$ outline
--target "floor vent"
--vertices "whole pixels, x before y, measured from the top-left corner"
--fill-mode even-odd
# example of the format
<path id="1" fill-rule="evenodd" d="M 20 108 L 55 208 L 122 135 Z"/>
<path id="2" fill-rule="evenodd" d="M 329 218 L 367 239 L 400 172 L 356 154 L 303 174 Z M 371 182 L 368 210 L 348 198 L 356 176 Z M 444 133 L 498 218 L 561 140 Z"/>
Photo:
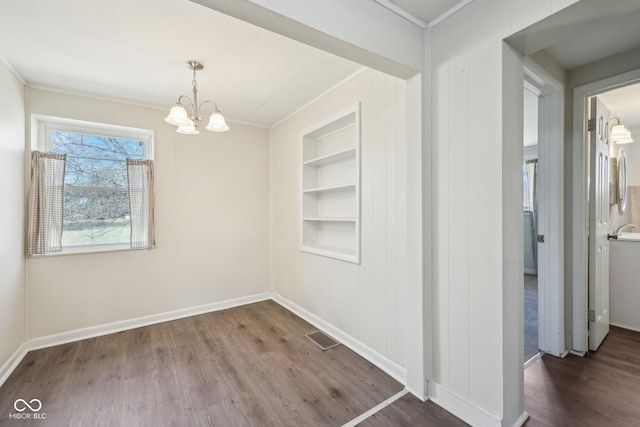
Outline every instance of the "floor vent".
<path id="1" fill-rule="evenodd" d="M 315 331 L 305 336 L 317 345 L 323 350 L 326 350 L 341 344 L 321 331 Z"/>

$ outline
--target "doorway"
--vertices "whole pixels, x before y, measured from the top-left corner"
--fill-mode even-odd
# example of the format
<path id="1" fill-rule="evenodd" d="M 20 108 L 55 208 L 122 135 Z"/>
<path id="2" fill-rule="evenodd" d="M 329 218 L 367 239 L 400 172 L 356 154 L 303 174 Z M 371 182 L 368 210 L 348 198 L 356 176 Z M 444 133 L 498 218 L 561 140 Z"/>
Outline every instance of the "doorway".
<path id="1" fill-rule="evenodd" d="M 574 88 L 574 164 L 577 166 L 573 175 L 583 183 L 579 191 L 574 192 L 573 200 L 575 213 L 574 219 L 577 224 L 589 224 L 594 205 L 593 197 L 589 197 L 589 157 L 589 125 L 590 103 L 597 99 L 611 110 L 609 125 L 616 124 L 615 118 L 622 114 L 622 121 L 627 120 L 627 124 L 633 123 L 633 115 L 626 115 L 622 110 L 623 101 L 619 103 L 616 99 L 622 90 L 640 82 L 640 69 L 638 69 Z M 580 275 L 573 285 L 573 352 L 583 354 L 590 350 L 595 350 L 606 334 L 600 333 L 598 339 L 594 340 L 596 331 L 601 331 L 605 325 L 607 330 L 609 322 L 620 323 L 615 316 L 610 321 L 610 314 L 616 310 L 615 306 L 610 306 L 610 288 L 608 280 L 611 276 L 608 271 L 590 272 L 589 265 L 594 265 L 589 254 L 589 235 L 581 229 L 574 241 L 574 254 L 581 255 L 574 258 L 574 271 Z M 630 209 L 619 212 L 614 199 L 610 198 L 607 205 L 609 217 L 607 233 L 612 233 L 621 225 L 634 222 Z M 596 286 L 593 280 L 594 274 L 606 274 L 606 283 Z M 609 153 L 613 160 L 618 156 L 620 146 L 611 143 Z M 614 293 L 615 300 L 624 302 L 627 298 Z M 607 182 L 615 183 L 607 176 Z M 599 316 L 603 312 L 607 316 Z M 633 150 L 628 146 L 627 151 Z"/>

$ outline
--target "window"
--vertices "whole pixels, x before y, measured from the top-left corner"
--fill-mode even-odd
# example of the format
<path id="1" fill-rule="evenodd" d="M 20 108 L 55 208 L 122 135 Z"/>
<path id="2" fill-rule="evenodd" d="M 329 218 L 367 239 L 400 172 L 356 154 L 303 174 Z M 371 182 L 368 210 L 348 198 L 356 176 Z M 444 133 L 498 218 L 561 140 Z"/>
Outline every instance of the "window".
<path id="1" fill-rule="evenodd" d="M 129 208 L 129 197 L 127 187 L 127 172 L 126 159 L 152 159 L 152 131 L 47 117 L 36 117 L 38 128 L 38 149 L 67 155 L 64 192 L 64 215 L 62 239 L 63 252 L 71 252 L 81 250 L 94 250 L 100 246 L 109 249 L 129 246 L 131 227 Z"/>

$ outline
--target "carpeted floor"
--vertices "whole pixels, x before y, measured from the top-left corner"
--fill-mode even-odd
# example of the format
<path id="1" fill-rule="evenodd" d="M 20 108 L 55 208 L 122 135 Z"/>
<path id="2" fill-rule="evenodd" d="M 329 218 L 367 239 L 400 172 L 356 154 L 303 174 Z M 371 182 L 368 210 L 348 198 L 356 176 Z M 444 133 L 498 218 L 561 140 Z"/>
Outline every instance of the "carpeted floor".
<path id="1" fill-rule="evenodd" d="M 538 353 L 538 291 L 537 276 L 525 274 L 524 277 L 524 359 L 523 363 L 525 362 Z"/>

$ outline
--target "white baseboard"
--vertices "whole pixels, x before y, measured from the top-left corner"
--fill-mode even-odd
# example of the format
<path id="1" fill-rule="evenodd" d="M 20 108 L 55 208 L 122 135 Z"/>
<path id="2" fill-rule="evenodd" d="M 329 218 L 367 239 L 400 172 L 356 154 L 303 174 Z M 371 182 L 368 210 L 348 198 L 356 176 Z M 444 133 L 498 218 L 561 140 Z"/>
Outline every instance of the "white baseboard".
<path id="1" fill-rule="evenodd" d="M 272 293 L 272 299 L 287 309 L 339 341 L 344 345 L 381 369 L 404 386 L 407 384 L 407 370 L 384 356 L 372 349 L 336 327 L 303 308 L 276 293 Z"/>
<path id="2" fill-rule="evenodd" d="M 530 415 L 525 411 L 523 411 L 523 412 L 520 416 L 514 423 L 512 427 L 519 427 L 523 426 L 525 422 L 529 419 Z"/>
<path id="3" fill-rule="evenodd" d="M 429 398 L 428 394 L 428 390 L 425 386 L 424 391 L 418 392 L 413 388 L 408 386 L 409 385 L 405 385 L 406 390 L 410 393 L 415 397 L 419 399 L 420 401 L 425 402 L 430 399 Z"/>
<path id="4" fill-rule="evenodd" d="M 640 329 L 638 328 L 627 326 L 621 324 L 615 323 L 611 323 L 610 321 L 610 325 L 613 326 L 628 330 L 636 332 L 640 332 Z"/>
<path id="5" fill-rule="evenodd" d="M 502 422 L 497 416 L 487 411 L 483 408 L 467 399 L 460 396 L 437 383 L 428 381 L 429 399 L 443 408 L 472 426 L 493 427 L 502 427 Z"/>
<path id="6" fill-rule="evenodd" d="M 260 294 L 217 302 L 196 306 L 120 321 L 90 327 L 31 339 L 27 341 L 27 346 L 29 351 L 86 339 L 165 322 L 239 306 L 271 299 L 271 293 Z"/>
<path id="7" fill-rule="evenodd" d="M 1 387 L 25 356 L 27 354 L 28 350 L 27 344 L 23 342 L 20 346 L 8 360 L 0 368 L 0 385 Z"/>
<path id="8" fill-rule="evenodd" d="M 544 352 L 538 352 L 537 354 L 532 357 L 524 363 L 524 369 L 528 368 L 530 366 L 542 357 L 543 353 Z"/>

